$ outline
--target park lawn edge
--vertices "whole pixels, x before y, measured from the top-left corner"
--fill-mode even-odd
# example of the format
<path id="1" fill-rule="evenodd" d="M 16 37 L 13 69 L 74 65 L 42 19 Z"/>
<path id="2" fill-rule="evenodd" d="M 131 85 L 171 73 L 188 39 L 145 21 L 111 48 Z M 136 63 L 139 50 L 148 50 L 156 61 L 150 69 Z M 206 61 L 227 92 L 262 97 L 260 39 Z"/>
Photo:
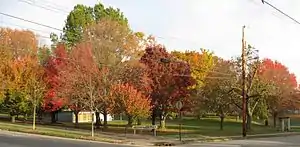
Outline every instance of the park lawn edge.
<path id="1" fill-rule="evenodd" d="M 17 132 L 29 134 L 36 134 L 36 135 L 59 137 L 63 138 L 80 140 L 85 141 L 93 141 L 110 143 L 117 144 L 136 144 L 135 142 L 131 142 L 127 140 L 123 139 L 125 140 L 120 139 L 118 140 L 106 137 L 95 135 L 94 139 L 87 133 L 83 133 L 79 131 L 60 130 L 60 129 L 43 126 L 38 125 L 37 129 L 36 130 L 32 130 L 32 126 L 31 125 L 21 124 L 16 124 L 8 122 L 0 122 L 0 130 L 3 130 L 13 132 Z M 264 134 L 248 135 L 245 139 L 241 136 L 227 136 L 213 137 L 201 138 L 185 139 L 181 142 L 178 141 L 180 140 L 171 140 L 164 142 L 157 141 L 153 142 L 152 142 L 154 146 L 158 146 L 162 144 L 166 144 L 166 143 L 178 145 L 183 144 L 188 144 L 194 142 L 219 142 L 231 140 L 249 139 L 254 138 L 261 138 L 276 137 L 285 136 L 300 135 L 300 132 L 294 131 L 296 132 L 288 132 L 276 133 Z"/>
<path id="2" fill-rule="evenodd" d="M 50 129 L 50 128 L 46 127 L 42 126 L 44 127 L 39 126 L 36 130 L 34 130 L 26 125 L 22 124 L 15 124 L 3 122 L 0 122 L 0 130 L 8 131 L 13 132 L 17 132 L 29 134 L 33 134 L 45 136 L 66 138 L 79 140 L 88 141 L 93 141 L 110 143 L 117 144 L 122 144 L 129 143 L 129 141 L 123 140 L 116 140 L 114 139 L 101 136 L 102 137 L 96 136 L 92 137 L 82 133 L 81 132 L 73 133 L 71 133 L 76 131 L 69 132 L 65 132 L 68 130 L 59 131 L 61 130 L 51 128 L 51 129 L 51 131 L 43 130 L 44 129 Z M 43 129 L 38 129 L 41 128 Z"/>

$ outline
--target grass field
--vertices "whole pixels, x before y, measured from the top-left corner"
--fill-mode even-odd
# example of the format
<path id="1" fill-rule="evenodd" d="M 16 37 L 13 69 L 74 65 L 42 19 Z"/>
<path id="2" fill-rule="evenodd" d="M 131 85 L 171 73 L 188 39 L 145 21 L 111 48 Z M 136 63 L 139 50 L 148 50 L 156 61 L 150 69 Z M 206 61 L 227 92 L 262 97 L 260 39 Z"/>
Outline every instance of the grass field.
<path id="1" fill-rule="evenodd" d="M 220 131 L 220 122 L 218 118 L 205 118 L 199 119 L 185 118 L 181 121 L 182 123 L 182 131 L 183 137 L 188 138 L 214 137 L 237 136 L 241 135 L 241 122 L 234 119 L 225 119 L 224 124 L 224 130 Z M 122 135 L 127 134 L 133 134 L 133 130 L 130 128 L 125 129 L 127 121 L 114 120 L 114 121 L 108 122 L 108 128 L 104 130 L 95 130 L 99 133 L 113 133 L 113 134 L 117 133 Z M 164 130 L 157 130 L 157 136 L 165 137 L 170 138 L 177 138 L 178 134 L 179 120 L 167 120 L 166 124 L 167 128 Z M 278 131 L 272 127 L 265 126 L 258 124 L 252 123 L 252 130 L 247 134 L 258 134 L 277 133 Z M 66 130 L 74 130 L 74 123 L 61 123 L 51 124 L 47 123 L 49 124 L 44 124 L 39 126 L 44 126 L 50 128 L 61 128 L 62 133 Z M 84 130 L 87 132 L 91 129 L 91 124 L 80 124 L 77 129 Z M 153 134 L 149 131 L 142 131 L 144 132 L 137 131 L 138 134 L 148 135 L 146 136 Z M 150 125 L 150 121 L 144 121 L 141 125 Z M 9 119 L 0 119 L 4 122 L 9 123 Z M 17 124 L 22 125 L 25 123 L 18 121 Z M 32 122 L 25 122 L 29 125 Z"/>
<path id="2" fill-rule="evenodd" d="M 233 119 L 225 119 L 224 124 L 224 129 L 222 132 L 220 129 L 220 123 L 218 118 L 206 118 L 202 119 L 182 119 L 182 132 L 183 136 L 188 137 L 203 137 L 210 136 L 212 137 L 231 136 L 241 135 L 241 122 Z M 157 133 L 158 136 L 171 137 L 178 137 L 179 121 L 177 120 L 170 120 L 166 122 L 167 128 L 164 130 L 158 130 Z M 125 127 L 127 123 L 126 121 L 112 121 L 107 125 L 109 125 L 105 132 L 111 132 L 125 134 Z M 252 124 L 252 130 L 247 134 L 258 134 L 273 133 L 277 132 L 276 129 L 257 124 Z M 71 128 L 75 125 L 71 123 L 54 124 L 54 125 L 63 127 L 67 128 Z M 81 129 L 90 130 L 91 126 L 90 124 L 80 124 L 79 127 Z M 127 133 L 129 134 L 133 132 L 132 128 L 127 128 Z M 141 124 L 144 125 L 150 125 L 150 121 L 146 121 Z M 149 135 L 151 134 L 151 132 L 143 131 L 142 134 Z M 140 133 L 142 132 L 137 132 Z"/>

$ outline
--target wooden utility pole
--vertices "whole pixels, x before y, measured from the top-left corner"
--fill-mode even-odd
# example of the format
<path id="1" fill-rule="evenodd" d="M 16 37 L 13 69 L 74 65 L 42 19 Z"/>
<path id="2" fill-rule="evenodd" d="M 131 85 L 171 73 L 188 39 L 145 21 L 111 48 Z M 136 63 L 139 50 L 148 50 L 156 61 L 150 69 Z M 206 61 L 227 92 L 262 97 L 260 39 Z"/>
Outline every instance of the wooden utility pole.
<path id="1" fill-rule="evenodd" d="M 242 129 L 242 136 L 245 137 L 246 137 L 246 116 L 247 118 L 246 113 L 246 82 L 245 84 L 246 76 L 246 61 L 245 48 L 246 44 L 245 43 L 245 39 L 244 34 L 245 26 L 243 26 L 242 29 L 242 113 L 243 119 L 242 126 L 243 124 Z"/>

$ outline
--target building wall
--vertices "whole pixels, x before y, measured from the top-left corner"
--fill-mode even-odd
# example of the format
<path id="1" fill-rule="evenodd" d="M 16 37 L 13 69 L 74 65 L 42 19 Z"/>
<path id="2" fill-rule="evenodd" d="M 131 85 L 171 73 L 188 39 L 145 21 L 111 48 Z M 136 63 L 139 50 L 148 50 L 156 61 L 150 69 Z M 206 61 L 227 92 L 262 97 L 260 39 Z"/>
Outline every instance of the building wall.
<path id="1" fill-rule="evenodd" d="M 57 118 L 58 122 L 71 122 L 75 123 L 76 119 L 75 121 L 75 114 L 71 111 L 62 111 L 57 114 Z M 79 112 L 78 117 L 78 122 L 81 123 L 88 123 L 92 122 L 92 116 L 94 116 L 93 122 L 95 123 L 96 121 L 96 116 L 92 114 L 94 114 L 94 112 Z M 111 115 L 108 115 L 107 117 L 107 121 L 112 121 L 113 119 Z M 104 117 L 103 114 L 100 114 L 100 120 L 104 121 Z"/>
<path id="2" fill-rule="evenodd" d="M 92 115 L 95 113 L 93 112 L 79 112 L 78 117 L 78 122 L 81 123 L 85 123 L 92 122 Z M 75 123 L 76 119 L 75 121 L 75 115 L 73 112 L 72 115 L 73 113 L 72 118 L 73 123 Z M 93 118 L 94 122 L 93 120 L 94 124 L 96 121 L 96 117 L 94 114 L 94 120 Z"/>
<path id="3" fill-rule="evenodd" d="M 57 115 L 57 120 L 61 122 L 72 122 L 72 116 L 73 112 L 69 111 L 61 111 L 63 112 L 59 112 Z"/>

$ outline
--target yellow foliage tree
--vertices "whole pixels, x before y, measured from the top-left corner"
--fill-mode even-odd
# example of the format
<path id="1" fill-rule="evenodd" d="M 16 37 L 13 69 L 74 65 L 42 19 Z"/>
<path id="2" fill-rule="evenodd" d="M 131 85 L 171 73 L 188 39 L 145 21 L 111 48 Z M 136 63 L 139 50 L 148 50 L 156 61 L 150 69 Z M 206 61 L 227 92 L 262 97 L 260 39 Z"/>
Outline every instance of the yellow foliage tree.
<path id="1" fill-rule="evenodd" d="M 194 51 L 187 51 L 183 52 L 175 51 L 172 52 L 172 55 L 176 57 L 177 59 L 185 61 L 191 66 L 192 73 L 192 77 L 196 80 L 196 85 L 191 88 L 196 89 L 194 90 L 201 88 L 203 85 L 205 77 L 208 75 L 209 71 L 211 71 L 214 65 L 214 60 L 213 53 L 205 49 L 201 49 L 201 53 Z"/>

